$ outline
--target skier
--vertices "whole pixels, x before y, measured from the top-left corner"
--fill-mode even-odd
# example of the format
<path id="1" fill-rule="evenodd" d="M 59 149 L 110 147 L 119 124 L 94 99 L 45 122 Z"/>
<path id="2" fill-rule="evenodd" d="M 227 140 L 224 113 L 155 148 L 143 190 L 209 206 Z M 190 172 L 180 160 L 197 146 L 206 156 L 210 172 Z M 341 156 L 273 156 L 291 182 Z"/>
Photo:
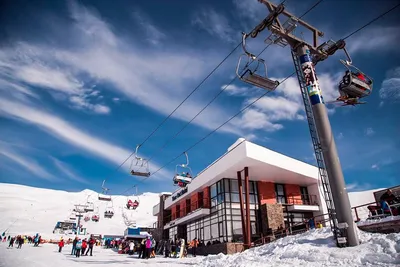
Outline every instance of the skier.
<path id="1" fill-rule="evenodd" d="M 82 247 L 82 243 L 81 239 L 78 239 L 77 243 L 76 244 L 76 257 L 80 257 Z"/>
<path id="2" fill-rule="evenodd" d="M 85 256 L 84 253 L 85 255 L 85 251 L 87 247 L 87 242 L 86 237 L 82 242 L 82 248 L 81 255 L 84 256 Z"/>
<path id="3" fill-rule="evenodd" d="M 85 254 L 85 256 L 87 256 L 89 251 L 90 251 L 90 256 L 94 256 L 92 255 L 93 251 L 93 247 L 95 243 L 95 240 L 92 236 L 89 240 L 89 247 Z"/>
<path id="4" fill-rule="evenodd" d="M 8 248 L 9 247 L 13 247 L 14 241 L 15 241 L 13 236 L 12 238 L 11 236 L 10 240 Z"/>
<path id="5" fill-rule="evenodd" d="M 75 237 L 74 241 L 73 239 L 72 248 L 71 255 L 77 254 L 76 253 L 76 245 L 78 241 L 78 237 Z"/>
<path id="6" fill-rule="evenodd" d="M 17 239 L 17 245 L 18 243 L 17 249 L 21 249 L 22 247 L 23 242 L 24 244 L 24 240 L 22 236 L 18 236 Z"/>
<path id="7" fill-rule="evenodd" d="M 135 245 L 133 241 L 130 241 L 129 246 L 129 255 L 133 255 L 134 251 L 134 249 Z"/>
<path id="8" fill-rule="evenodd" d="M 152 244 L 152 240 L 151 242 L 150 236 L 148 236 L 146 242 L 145 241 L 146 251 L 146 259 L 149 259 L 151 254 Z"/>
<path id="9" fill-rule="evenodd" d="M 190 244 L 190 246 L 192 249 L 192 256 L 195 257 L 196 257 L 196 250 L 199 244 L 198 239 L 197 241 L 197 237 L 195 237 Z"/>
<path id="10" fill-rule="evenodd" d="M 59 248 L 59 251 L 61 254 L 62 250 L 63 246 L 64 248 L 64 241 L 62 237 L 58 244 Z"/>

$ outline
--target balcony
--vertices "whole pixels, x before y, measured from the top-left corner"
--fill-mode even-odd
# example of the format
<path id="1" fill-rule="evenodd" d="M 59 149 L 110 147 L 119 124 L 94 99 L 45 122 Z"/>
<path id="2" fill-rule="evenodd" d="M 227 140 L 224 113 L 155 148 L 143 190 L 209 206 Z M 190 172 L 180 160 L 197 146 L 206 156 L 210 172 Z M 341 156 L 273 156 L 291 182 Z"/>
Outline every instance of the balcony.
<path id="1" fill-rule="evenodd" d="M 292 195 L 292 194 L 287 197 L 288 211 L 310 212 L 312 212 L 320 211 L 320 209 L 319 205 L 317 201 L 317 196 L 315 195 Z"/>
<path id="2" fill-rule="evenodd" d="M 179 209 L 178 209 L 169 216 L 164 217 L 164 229 L 166 229 L 179 224 L 197 219 L 205 216 L 210 214 L 210 208 L 209 201 L 208 197 L 203 199 L 199 199 L 198 201 L 190 203 L 190 205 L 185 206 Z"/>
<path id="3" fill-rule="evenodd" d="M 160 210 L 160 203 L 159 203 L 153 207 L 153 216 L 157 216 L 159 214 Z"/>

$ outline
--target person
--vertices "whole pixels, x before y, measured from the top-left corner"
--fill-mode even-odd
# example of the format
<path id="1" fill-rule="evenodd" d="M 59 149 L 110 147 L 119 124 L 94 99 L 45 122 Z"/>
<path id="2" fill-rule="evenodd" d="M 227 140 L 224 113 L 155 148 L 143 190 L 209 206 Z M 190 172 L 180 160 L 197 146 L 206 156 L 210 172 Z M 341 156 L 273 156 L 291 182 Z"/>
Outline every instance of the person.
<path id="1" fill-rule="evenodd" d="M 317 228 L 320 228 L 318 229 L 323 228 L 323 226 L 321 222 L 318 222 L 317 224 Z"/>
<path id="2" fill-rule="evenodd" d="M 133 255 L 134 251 L 134 249 L 135 245 L 133 241 L 131 240 L 129 244 L 129 255 Z"/>
<path id="3" fill-rule="evenodd" d="M 62 251 L 63 246 L 64 248 L 64 241 L 62 237 L 58 244 L 59 248 L 59 253 L 63 252 Z"/>
<path id="4" fill-rule="evenodd" d="M 146 251 L 146 247 L 145 245 L 146 239 L 142 239 L 141 243 L 140 244 L 140 250 L 138 256 L 138 258 L 140 258 L 144 259 L 145 257 Z"/>
<path id="5" fill-rule="evenodd" d="M 198 239 L 197 241 L 197 237 L 195 237 L 190 244 L 190 246 L 192 249 L 192 256 L 195 257 L 196 257 L 196 250 L 199 244 Z"/>
<path id="6" fill-rule="evenodd" d="M 81 255 L 84 256 L 85 256 L 85 252 L 87 248 L 87 242 L 86 237 L 82 242 L 82 248 Z"/>
<path id="7" fill-rule="evenodd" d="M 380 198 L 380 202 L 385 201 L 390 205 L 396 204 L 396 203 L 400 202 L 400 201 L 399 197 L 395 196 L 391 190 L 392 189 L 387 189 L 387 190 Z"/>
<path id="8" fill-rule="evenodd" d="M 309 229 L 315 229 L 315 223 L 314 218 L 310 218 L 308 221 Z"/>
<path id="9" fill-rule="evenodd" d="M 92 255 L 93 251 L 93 247 L 95 243 L 95 239 L 91 236 L 89 240 L 89 248 L 87 250 L 85 254 L 85 256 L 87 256 L 89 251 L 90 251 L 90 256 L 94 256 Z"/>
<path id="10" fill-rule="evenodd" d="M 149 259 L 151 255 L 152 244 L 152 240 L 151 242 L 150 236 L 148 236 L 146 242 L 145 240 L 146 253 L 145 251 L 146 255 L 146 257 L 144 258 Z"/>
<path id="11" fill-rule="evenodd" d="M 76 245 L 78 241 L 78 237 L 75 237 L 74 241 L 73 239 L 72 248 L 71 255 L 75 255 L 76 253 Z"/>
<path id="12" fill-rule="evenodd" d="M 171 243 L 169 239 L 165 242 L 165 258 L 169 257 L 171 249 Z"/>
<path id="13" fill-rule="evenodd" d="M 132 206 L 133 208 L 133 204 L 132 200 L 129 199 L 127 204 L 127 208 L 130 209 Z"/>
<path id="14" fill-rule="evenodd" d="M 133 204 L 133 208 L 136 209 L 138 207 L 139 203 L 136 199 Z"/>
<path id="15" fill-rule="evenodd" d="M 150 256 L 151 258 L 155 258 L 155 252 L 156 242 L 154 238 L 152 236 L 151 239 L 151 252 Z"/>
<path id="16" fill-rule="evenodd" d="M 82 240 L 80 239 L 79 238 L 76 244 L 76 257 L 80 257 L 82 246 Z"/>

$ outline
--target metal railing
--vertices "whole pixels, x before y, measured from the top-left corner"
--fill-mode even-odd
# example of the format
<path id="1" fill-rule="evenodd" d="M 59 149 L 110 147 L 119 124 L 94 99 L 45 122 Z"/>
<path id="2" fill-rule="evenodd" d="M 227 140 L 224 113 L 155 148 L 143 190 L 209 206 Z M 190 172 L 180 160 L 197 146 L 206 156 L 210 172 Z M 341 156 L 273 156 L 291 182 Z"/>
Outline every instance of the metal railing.
<path id="1" fill-rule="evenodd" d="M 289 194 L 287 198 L 287 204 L 296 205 L 317 205 L 318 207 L 317 197 L 316 195 L 312 195 L 308 194 L 307 195 L 303 194 L 301 195 L 297 195 Z"/>
<path id="2" fill-rule="evenodd" d="M 286 228 L 275 230 L 269 235 L 260 238 L 252 242 L 252 247 L 257 246 L 263 245 L 269 243 L 270 243 L 278 239 L 291 235 L 296 235 L 308 231 L 308 218 L 307 222 L 301 222 L 292 225 Z M 320 221 L 319 219 L 318 222 L 323 223 L 325 223 L 329 221 L 329 219 L 325 219 L 324 216 L 328 216 L 329 214 L 327 213 L 325 214 L 320 215 L 310 218 L 314 220 L 319 217 L 323 217 Z M 304 226 L 304 228 L 296 230 L 292 230 L 293 228 L 297 228 L 303 226 Z"/>
<path id="3" fill-rule="evenodd" d="M 173 212 L 169 215 L 164 217 L 163 220 L 163 225 L 179 218 L 180 218 L 184 217 L 197 210 L 203 208 L 210 208 L 210 199 L 208 198 L 203 198 L 193 202 L 191 200 L 190 204 L 178 209 L 174 212 Z M 161 225 L 158 222 L 157 225 Z"/>

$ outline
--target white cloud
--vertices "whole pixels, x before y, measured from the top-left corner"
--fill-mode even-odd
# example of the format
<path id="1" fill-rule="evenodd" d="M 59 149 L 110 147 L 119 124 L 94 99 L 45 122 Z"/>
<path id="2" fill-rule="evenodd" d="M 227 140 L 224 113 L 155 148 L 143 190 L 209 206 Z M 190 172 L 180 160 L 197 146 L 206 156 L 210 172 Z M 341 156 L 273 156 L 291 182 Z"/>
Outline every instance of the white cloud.
<path id="1" fill-rule="evenodd" d="M 350 53 L 359 53 L 373 51 L 397 51 L 398 47 L 398 41 L 400 38 L 400 26 L 378 26 L 376 27 L 367 28 L 352 38 L 352 42 L 349 42 L 347 46 Z M 370 38 L 373 36 L 379 36 L 379 38 Z"/>
<path id="2" fill-rule="evenodd" d="M 116 103 L 120 102 L 122 100 L 120 98 L 116 97 L 115 96 L 112 100 Z"/>
<path id="3" fill-rule="evenodd" d="M 109 107 L 101 104 L 93 104 L 88 101 L 88 96 L 86 95 L 74 95 L 69 98 L 69 99 L 73 107 L 77 108 L 78 109 L 85 109 L 93 111 L 94 113 L 101 114 L 107 114 L 111 111 Z"/>
<path id="4" fill-rule="evenodd" d="M 219 13 L 212 8 L 204 8 L 196 12 L 192 20 L 192 24 L 199 27 L 207 32 L 211 35 L 220 39 L 226 42 L 232 43 L 239 42 L 233 38 L 235 36 L 235 32 L 231 26 L 228 19 L 224 15 Z"/>
<path id="5" fill-rule="evenodd" d="M 279 130 L 283 128 L 283 125 L 270 122 L 269 117 L 264 113 L 256 109 L 249 108 L 244 111 L 240 117 L 233 120 L 235 124 L 245 129 L 258 130 L 262 129 L 263 130 L 269 132 L 273 132 Z"/>
<path id="6" fill-rule="evenodd" d="M 9 150 L 2 146 L 0 152 L 2 155 L 10 159 L 26 169 L 39 178 L 51 181 L 53 181 L 57 180 L 57 178 L 43 168 L 33 160 L 31 159 L 26 158 L 20 155 L 19 155 L 13 151 Z"/>
<path id="7" fill-rule="evenodd" d="M 97 138 L 92 134 L 86 133 L 76 128 L 66 121 L 56 116 L 25 105 L 20 104 L 16 102 L 11 102 L 0 98 L 0 110 L 4 114 L 8 114 L 9 116 L 17 118 L 25 122 L 33 124 L 59 139 L 65 142 L 85 150 L 114 164 L 119 164 L 125 160 L 131 153 L 131 152 L 125 149 L 107 142 L 101 139 Z M 128 167 L 130 160 L 125 165 L 125 171 L 128 171 Z M 161 171 L 159 176 L 166 176 L 166 172 Z M 158 169 L 157 164 L 152 164 L 154 169 Z"/>
<path id="8" fill-rule="evenodd" d="M 221 89 L 226 88 L 225 91 L 228 95 L 233 96 L 246 97 L 260 95 L 261 93 L 260 94 L 261 89 L 254 87 L 242 86 L 238 86 L 234 84 L 230 84 L 230 85 L 226 87 L 226 86 L 226 84 L 225 84 L 221 86 Z"/>
<path id="9" fill-rule="evenodd" d="M 154 25 L 150 22 L 150 19 L 142 12 L 143 11 L 137 10 L 133 12 L 133 16 L 136 22 L 141 25 L 141 26 L 144 31 L 148 41 L 152 44 L 155 45 L 159 45 L 166 37 L 166 35 Z"/>
<path id="10" fill-rule="evenodd" d="M 53 157 L 51 157 L 56 167 L 61 171 L 61 175 L 65 175 L 72 180 L 82 183 L 87 184 L 89 184 L 89 182 L 85 179 L 76 174 L 75 173 L 67 164 Z"/>
<path id="11" fill-rule="evenodd" d="M 379 170 L 379 166 L 377 164 L 373 164 L 371 167 L 372 169 L 376 169 Z"/>
<path id="12" fill-rule="evenodd" d="M 365 135 L 367 136 L 371 136 L 375 134 L 375 130 L 374 132 L 373 128 L 370 127 L 365 130 Z"/>
<path id="13" fill-rule="evenodd" d="M 363 191 L 372 189 L 374 187 L 371 184 L 367 183 L 361 183 L 356 182 L 348 184 L 346 186 L 347 191 Z"/>
<path id="14" fill-rule="evenodd" d="M 392 70 L 391 70 L 387 73 L 386 78 L 382 83 L 381 88 L 379 91 L 380 98 L 386 101 L 392 102 L 395 101 L 399 101 L 400 99 L 400 67 L 398 67 Z M 383 105 L 384 102 L 382 100 L 381 104 Z"/>
<path id="15" fill-rule="evenodd" d="M 340 140 L 344 138 L 344 136 L 342 132 L 340 132 L 337 137 L 338 140 Z"/>

